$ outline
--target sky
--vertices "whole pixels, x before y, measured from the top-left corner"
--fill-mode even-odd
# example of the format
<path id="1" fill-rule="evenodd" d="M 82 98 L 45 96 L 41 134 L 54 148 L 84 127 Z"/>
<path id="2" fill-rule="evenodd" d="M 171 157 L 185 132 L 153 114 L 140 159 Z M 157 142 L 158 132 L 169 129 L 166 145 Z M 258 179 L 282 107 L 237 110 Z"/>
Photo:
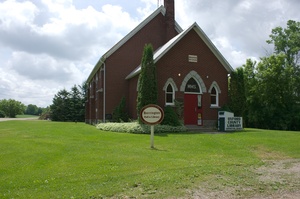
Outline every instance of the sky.
<path id="1" fill-rule="evenodd" d="M 26 105 L 33 104 L 39 107 L 46 107 L 52 104 L 53 96 L 63 89 L 70 90 L 72 86 L 82 84 L 87 78 L 100 57 L 160 6 L 163 5 L 163 0 L 0 0 L 0 99 L 14 99 Z M 285 27 L 288 20 L 300 21 L 300 0 L 295 0 L 175 0 L 175 19 L 184 30 L 196 21 L 233 68 L 241 66 L 250 58 L 258 61 L 260 57 L 271 55 L 273 49 L 272 45 L 266 43 L 273 28 L 280 26 Z"/>

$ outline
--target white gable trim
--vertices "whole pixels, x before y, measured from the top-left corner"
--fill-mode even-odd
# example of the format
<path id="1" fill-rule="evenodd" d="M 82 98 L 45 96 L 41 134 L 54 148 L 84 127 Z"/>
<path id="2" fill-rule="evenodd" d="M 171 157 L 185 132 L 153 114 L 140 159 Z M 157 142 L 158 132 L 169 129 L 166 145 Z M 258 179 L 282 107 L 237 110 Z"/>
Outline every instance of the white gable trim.
<path id="1" fill-rule="evenodd" d="M 179 34 L 170 40 L 164 45 L 156 51 L 155 52 L 153 56 L 154 62 L 155 63 L 162 57 L 176 44 L 191 30 L 194 29 L 199 36 L 205 43 L 217 58 L 221 63 L 227 71 L 228 73 L 232 73 L 233 69 L 227 61 L 211 41 L 206 35 L 196 22 L 193 24 L 187 29 L 183 31 Z M 129 79 L 139 74 L 141 70 L 141 66 L 139 66 L 127 76 L 126 79 Z"/>
<path id="2" fill-rule="evenodd" d="M 144 20 L 136 27 L 130 32 L 122 39 L 117 43 L 101 57 L 95 66 L 93 70 L 90 74 L 87 80 L 87 82 L 90 82 L 92 78 L 98 70 L 100 68 L 101 68 L 104 62 L 104 60 L 110 56 L 116 51 L 123 45 L 138 32 L 152 20 L 160 13 L 162 13 L 165 17 L 166 11 L 166 10 L 164 6 L 162 5 L 157 9 L 149 16 Z M 175 28 L 177 32 L 182 32 L 183 30 L 175 20 Z"/>

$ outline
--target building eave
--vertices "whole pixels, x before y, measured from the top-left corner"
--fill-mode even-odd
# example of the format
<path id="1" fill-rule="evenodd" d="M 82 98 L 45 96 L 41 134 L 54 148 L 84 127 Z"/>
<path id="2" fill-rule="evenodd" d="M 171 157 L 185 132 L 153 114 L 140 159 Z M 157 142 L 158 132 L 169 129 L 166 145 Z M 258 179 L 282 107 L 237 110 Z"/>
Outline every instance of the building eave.
<path id="1" fill-rule="evenodd" d="M 137 33 L 144 27 L 160 13 L 165 16 L 166 12 L 166 10 L 164 6 L 163 5 L 158 8 L 149 16 L 144 20 L 136 27 L 123 38 L 117 43 L 101 57 L 90 74 L 87 80 L 87 83 L 89 83 L 98 70 L 102 67 L 103 64 L 103 60 L 107 59 L 109 57 L 115 52 L 122 46 L 131 38 Z M 178 33 L 182 32 L 183 30 L 175 20 L 175 28 Z"/>
<path id="2" fill-rule="evenodd" d="M 194 29 L 199 36 L 205 43 L 217 58 L 218 59 L 229 74 L 233 72 L 233 68 L 231 66 L 211 41 L 204 32 L 198 25 L 196 22 L 193 24 L 188 28 L 170 40 L 164 45 L 155 52 L 154 53 L 153 57 L 154 63 L 157 63 L 160 59 L 162 57 L 175 45 L 192 29 Z M 141 66 L 138 66 L 135 70 L 130 73 L 125 79 L 127 80 L 137 75 L 141 72 Z"/>
<path id="3" fill-rule="evenodd" d="M 217 58 L 229 74 L 233 72 L 234 71 L 232 67 L 221 53 L 216 47 L 213 43 L 204 32 L 199 26 L 196 22 L 193 25 L 193 27 L 194 29 L 201 38 L 213 53 Z"/>

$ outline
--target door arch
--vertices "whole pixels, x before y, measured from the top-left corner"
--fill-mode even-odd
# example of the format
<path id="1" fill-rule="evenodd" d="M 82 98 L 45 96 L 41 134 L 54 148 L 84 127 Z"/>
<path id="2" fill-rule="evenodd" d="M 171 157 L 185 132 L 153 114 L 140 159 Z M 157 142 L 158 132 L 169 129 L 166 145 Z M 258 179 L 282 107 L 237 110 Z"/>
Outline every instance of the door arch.
<path id="1" fill-rule="evenodd" d="M 201 93 L 198 94 L 206 93 L 207 91 L 206 87 L 202 79 L 198 74 L 196 71 L 192 71 L 186 75 L 181 85 L 180 90 L 182 92 L 186 93 L 185 89 L 188 82 L 192 77 L 195 80 L 199 86 L 200 90 Z"/>
<path id="2" fill-rule="evenodd" d="M 195 71 L 191 71 L 184 79 L 181 85 L 180 90 L 185 93 L 184 94 L 184 124 L 187 125 L 197 125 L 202 126 L 203 124 L 203 114 L 202 97 L 202 93 L 207 92 L 206 87 L 202 79 Z"/>

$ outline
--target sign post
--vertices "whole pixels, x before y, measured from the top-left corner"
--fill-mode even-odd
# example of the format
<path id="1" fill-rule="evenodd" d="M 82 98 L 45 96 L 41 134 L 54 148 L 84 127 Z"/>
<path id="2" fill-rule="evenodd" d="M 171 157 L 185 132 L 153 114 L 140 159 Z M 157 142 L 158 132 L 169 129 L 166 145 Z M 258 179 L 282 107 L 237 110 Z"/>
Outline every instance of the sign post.
<path id="1" fill-rule="evenodd" d="M 150 142 L 151 148 L 154 148 L 154 126 L 157 124 L 161 123 L 164 117 L 164 113 L 162 109 L 162 108 L 157 105 L 153 104 L 150 104 L 145 106 L 141 109 L 140 116 L 141 120 L 146 124 L 150 125 L 151 129 L 151 133 Z"/>

